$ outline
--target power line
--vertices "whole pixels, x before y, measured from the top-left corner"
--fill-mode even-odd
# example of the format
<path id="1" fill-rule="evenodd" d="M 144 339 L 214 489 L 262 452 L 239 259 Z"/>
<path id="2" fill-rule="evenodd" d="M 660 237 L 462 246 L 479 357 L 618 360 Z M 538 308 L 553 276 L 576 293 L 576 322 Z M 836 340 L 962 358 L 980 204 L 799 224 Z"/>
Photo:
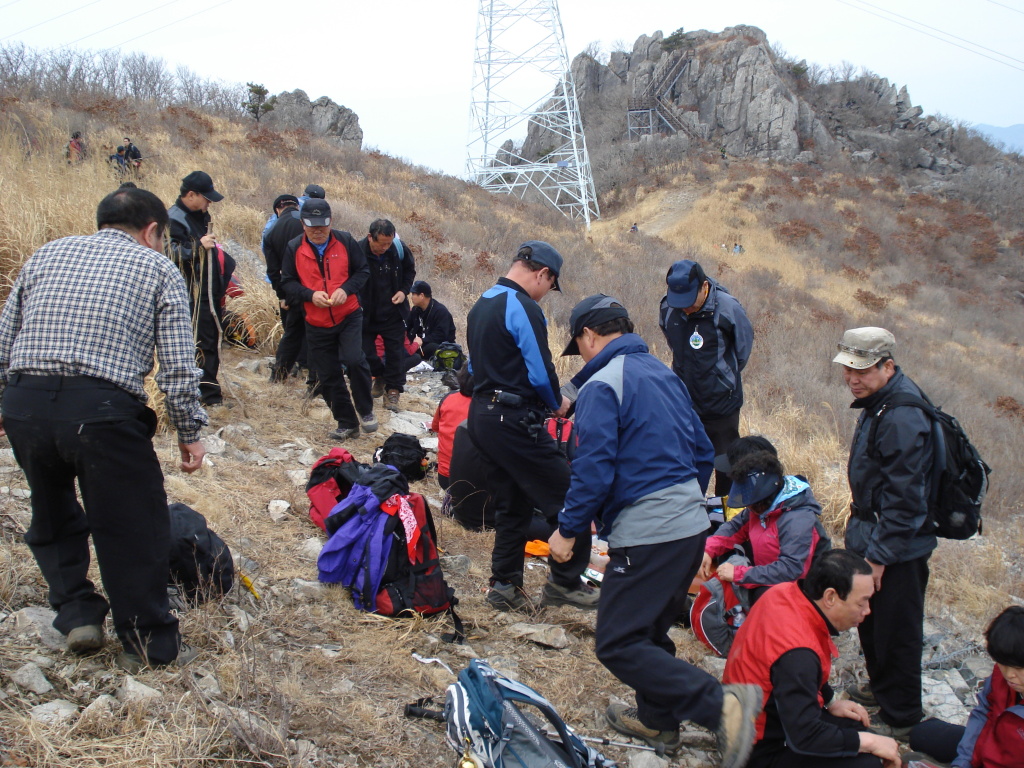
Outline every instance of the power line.
<path id="1" fill-rule="evenodd" d="M 44 25 L 61 18 L 101 2 L 101 0 L 93 0 L 93 1 L 72 9 L 63 13 L 45 20 L 3 37 L 0 41 L 6 40 L 10 38 Z"/>
<path id="2" fill-rule="evenodd" d="M 862 5 L 869 6 L 892 16 L 903 19 L 924 28 L 932 30 L 941 34 L 995 54 L 1019 63 L 1024 64 L 1024 60 L 1018 59 L 1003 53 L 937 28 L 931 26 L 924 23 L 896 13 L 880 7 L 864 0 L 854 0 Z"/>
<path id="3" fill-rule="evenodd" d="M 95 32 L 90 33 L 63 45 L 62 48 L 70 47 L 81 41 L 110 30 L 114 28 L 130 22 L 180 1 L 178 0 L 170 0 L 168 2 L 116 23 Z"/>
<path id="4" fill-rule="evenodd" d="M 118 48 L 141 38 L 162 30 L 179 23 L 215 9 L 232 2 L 232 0 L 225 0 L 215 5 L 208 7 L 189 15 L 170 22 L 161 26 L 143 33 L 102 50 L 98 53 L 103 53 Z"/>
<path id="5" fill-rule="evenodd" d="M 997 1 L 998 0 L 986 0 L 989 2 L 996 5 L 1021 14 L 1024 15 L 1024 11 Z"/>
<path id="6" fill-rule="evenodd" d="M 846 0 L 835 0 L 840 3 L 898 25 L 940 41 L 1009 67 L 1019 71 L 1024 72 L 1024 67 L 1019 67 L 1007 61 L 990 56 L 974 49 L 951 41 L 928 32 L 924 30 L 882 15 L 861 6 L 852 4 Z"/>

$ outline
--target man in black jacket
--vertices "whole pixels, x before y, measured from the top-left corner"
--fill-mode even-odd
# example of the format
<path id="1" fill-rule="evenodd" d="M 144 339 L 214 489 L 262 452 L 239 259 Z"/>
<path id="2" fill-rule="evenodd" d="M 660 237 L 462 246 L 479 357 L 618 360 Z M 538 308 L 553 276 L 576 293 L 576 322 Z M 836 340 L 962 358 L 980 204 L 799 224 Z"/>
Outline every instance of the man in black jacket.
<path id="1" fill-rule="evenodd" d="M 406 376 L 403 361 L 405 356 L 404 343 L 406 331 L 405 318 L 408 314 L 407 298 L 416 274 L 413 256 L 407 245 L 396 241 L 396 231 L 393 223 L 386 219 L 378 219 L 371 223 L 368 236 L 359 242 L 370 271 L 370 277 L 358 295 L 363 309 L 363 348 L 374 380 L 373 397 L 384 395 L 385 408 L 398 412 L 400 395 L 404 390 Z M 385 361 L 381 362 L 377 353 L 376 340 L 379 335 L 384 343 Z"/>
<path id="2" fill-rule="evenodd" d="M 413 306 L 408 321 L 408 338 L 412 341 L 418 338 L 420 342 L 420 360 L 429 360 L 434 354 L 442 343 L 449 342 L 454 343 L 456 338 L 456 328 L 451 312 L 441 303 L 433 299 L 431 286 L 424 281 L 417 281 L 411 286 L 410 299 Z"/>
<path id="3" fill-rule="evenodd" d="M 290 306 L 281 283 L 281 265 L 289 242 L 303 234 L 303 226 L 299 217 L 298 198 L 290 194 L 283 194 L 276 199 L 273 207 L 278 219 L 263 238 L 263 251 L 266 262 L 266 273 L 278 298 L 283 331 L 270 377 L 271 381 L 284 382 L 297 361 L 305 367 L 306 359 L 304 314 L 301 306 Z"/>
<path id="4" fill-rule="evenodd" d="M 194 171 L 182 179 L 179 199 L 169 208 L 168 255 L 182 270 L 189 292 L 197 351 L 197 360 L 202 371 L 200 390 L 202 404 L 209 406 L 222 404 L 223 398 L 218 380 L 220 343 L 221 339 L 220 302 L 227 290 L 226 269 L 221 267 L 216 251 L 216 240 L 211 230 L 211 219 L 208 209 L 210 204 L 221 201 L 224 195 L 215 190 L 211 176 L 203 171 Z"/>
<path id="5" fill-rule="evenodd" d="M 931 418 L 919 408 L 907 405 L 887 406 L 894 396 L 903 393 L 921 396 L 921 389 L 894 364 L 895 337 L 889 331 L 875 326 L 846 330 L 833 362 L 842 365 L 844 379 L 855 399 L 850 408 L 862 410 L 853 438 L 848 467 L 852 504 L 846 531 L 846 547 L 866 559 L 872 569 L 876 592 L 871 602 L 872 613 L 858 628 L 871 686 L 850 689 L 851 698 L 880 706 L 880 717 L 890 734 L 900 737 L 923 718 L 921 691 L 924 601 L 929 572 L 928 560 L 937 543 L 929 522 L 935 442 Z"/>

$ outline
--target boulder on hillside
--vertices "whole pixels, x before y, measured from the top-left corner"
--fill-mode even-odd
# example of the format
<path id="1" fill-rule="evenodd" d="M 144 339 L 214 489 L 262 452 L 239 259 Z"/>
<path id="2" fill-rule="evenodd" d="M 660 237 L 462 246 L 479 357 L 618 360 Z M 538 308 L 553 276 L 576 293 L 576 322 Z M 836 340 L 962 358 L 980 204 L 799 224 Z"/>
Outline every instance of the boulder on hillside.
<path id="1" fill-rule="evenodd" d="M 361 148 L 363 136 L 358 117 L 352 110 L 337 104 L 324 95 L 312 102 L 305 92 L 298 90 L 277 94 L 275 108 L 262 119 L 267 126 L 276 130 L 300 129 L 335 140 L 344 145 L 357 149 Z"/>

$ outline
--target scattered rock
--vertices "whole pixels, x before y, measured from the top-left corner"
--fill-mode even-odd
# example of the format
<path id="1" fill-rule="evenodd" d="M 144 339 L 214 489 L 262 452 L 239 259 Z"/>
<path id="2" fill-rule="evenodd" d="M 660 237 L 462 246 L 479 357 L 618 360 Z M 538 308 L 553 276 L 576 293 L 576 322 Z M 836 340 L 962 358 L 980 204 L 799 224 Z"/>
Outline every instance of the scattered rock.
<path id="1" fill-rule="evenodd" d="M 472 560 L 466 555 L 446 555 L 439 558 L 442 571 L 455 575 L 464 575 L 468 574 L 472 566 Z"/>
<path id="2" fill-rule="evenodd" d="M 669 761 L 650 751 L 630 751 L 629 764 L 630 768 L 667 768 Z"/>
<path id="3" fill-rule="evenodd" d="M 418 420 L 415 421 L 407 420 L 396 414 L 392 416 L 386 424 L 391 429 L 393 433 L 402 433 L 412 435 L 417 437 L 426 434 L 427 430 L 420 424 Z M 416 416 L 422 418 L 423 414 L 416 414 Z"/>
<path id="4" fill-rule="evenodd" d="M 40 695 L 47 693 L 54 689 L 39 666 L 33 663 L 26 663 L 10 674 L 10 679 L 20 687 Z"/>
<path id="5" fill-rule="evenodd" d="M 300 547 L 300 557 L 307 561 L 317 561 L 324 544 L 324 540 L 314 537 L 305 540 Z"/>
<path id="6" fill-rule="evenodd" d="M 117 699 L 108 694 L 101 694 L 82 711 L 78 724 L 81 727 L 97 728 L 111 724 L 114 719 L 114 712 L 118 705 Z"/>
<path id="7" fill-rule="evenodd" d="M 243 709 L 229 706 L 218 702 L 212 705 L 213 711 L 225 724 L 228 729 L 252 752 L 256 755 L 267 753 L 280 755 L 284 750 L 287 740 L 287 723 L 275 724 L 260 714 Z"/>
<path id="8" fill-rule="evenodd" d="M 312 466 L 319 457 L 318 453 L 311 448 L 304 450 L 297 461 L 304 466 Z M 309 476 L 304 476 L 302 483 L 304 485 Z"/>
<path id="9" fill-rule="evenodd" d="M 289 740 L 289 746 L 293 756 L 291 764 L 294 768 L 312 768 L 318 759 L 318 750 L 313 742 L 305 739 Z"/>
<path id="10" fill-rule="evenodd" d="M 29 499 L 31 496 L 31 491 L 28 489 L 16 488 L 10 489 L 10 494 L 13 498 L 24 499 Z"/>
<path id="11" fill-rule="evenodd" d="M 123 704 L 147 705 L 156 702 L 163 698 L 163 694 L 156 690 L 140 682 L 133 677 L 129 675 L 123 681 L 117 692 L 117 699 Z"/>
<path id="12" fill-rule="evenodd" d="M 244 633 L 248 631 L 254 622 L 253 617 L 237 605 L 226 605 L 225 611 L 236 623 L 239 630 Z"/>
<path id="13" fill-rule="evenodd" d="M 258 373 L 260 370 L 262 365 L 262 361 L 258 360 L 244 360 L 237 363 L 235 367 L 237 369 L 243 369 L 253 373 Z"/>
<path id="14" fill-rule="evenodd" d="M 529 640 L 542 646 L 557 649 L 562 649 L 568 647 L 569 639 L 563 627 L 549 624 L 535 624 L 515 623 L 509 629 L 513 636 Z"/>
<path id="15" fill-rule="evenodd" d="M 311 581 L 295 578 L 292 582 L 293 591 L 297 599 L 301 601 L 305 601 L 318 599 L 322 595 L 324 587 L 319 581 Z"/>
<path id="16" fill-rule="evenodd" d="M 269 461 L 286 461 L 291 459 L 291 456 L 288 452 L 276 449 L 269 448 L 264 450 L 263 457 Z"/>
<path id="17" fill-rule="evenodd" d="M 289 517 L 288 511 L 292 506 L 287 500 L 276 499 L 269 502 L 268 507 L 268 512 L 271 519 L 275 522 L 281 522 L 285 520 Z"/>
<path id="18" fill-rule="evenodd" d="M 423 437 L 418 440 L 425 450 L 437 452 L 439 441 L 437 437 Z"/>
<path id="19" fill-rule="evenodd" d="M 48 725 L 57 725 L 69 722 L 77 715 L 78 709 L 74 703 L 62 699 L 45 703 L 34 707 L 29 710 L 29 716 L 34 721 Z"/>
<path id="20" fill-rule="evenodd" d="M 51 610 L 36 606 L 29 606 L 14 613 L 2 626 L 5 631 L 22 636 L 37 638 L 42 645 L 51 650 L 58 651 L 66 651 L 66 638 L 51 625 L 57 615 Z"/>
<path id="21" fill-rule="evenodd" d="M 487 660 L 489 665 L 497 671 L 513 679 L 518 679 L 518 662 L 513 658 L 502 656 L 493 656 Z"/>
<path id="22" fill-rule="evenodd" d="M 222 690 L 218 680 L 214 674 L 206 674 L 198 679 L 196 683 L 197 687 L 205 696 L 210 697 L 221 696 Z"/>
<path id="23" fill-rule="evenodd" d="M 343 694 L 351 692 L 355 688 L 355 684 L 347 678 L 342 678 L 333 685 L 330 690 L 330 693 L 335 694 Z"/>
<path id="24" fill-rule="evenodd" d="M 289 470 L 285 473 L 292 485 L 299 487 L 303 487 L 307 482 L 309 477 L 309 473 L 303 470 Z M 299 458 L 300 463 L 304 463 L 302 457 Z"/>

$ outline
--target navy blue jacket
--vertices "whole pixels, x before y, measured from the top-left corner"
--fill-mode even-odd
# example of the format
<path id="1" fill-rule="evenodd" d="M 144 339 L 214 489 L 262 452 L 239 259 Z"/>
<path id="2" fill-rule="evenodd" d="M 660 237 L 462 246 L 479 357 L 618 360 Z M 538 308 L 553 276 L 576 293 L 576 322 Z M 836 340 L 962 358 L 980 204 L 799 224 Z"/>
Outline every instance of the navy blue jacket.
<path id="1" fill-rule="evenodd" d="M 579 389 L 575 419 L 579 442 L 572 468 L 571 483 L 564 510 L 559 514 L 559 530 L 567 539 L 588 533 L 591 521 L 597 518 L 603 531 L 609 531 L 616 516 L 624 508 L 649 494 L 697 479 L 705 492 L 711 475 L 714 452 L 703 426 L 693 409 L 685 385 L 662 362 L 649 353 L 646 343 L 635 333 L 615 338 L 571 380 Z"/>
<path id="2" fill-rule="evenodd" d="M 497 390 L 513 393 L 529 401 L 540 401 L 553 411 L 562 407 L 558 379 L 554 368 L 548 343 L 546 319 L 539 305 L 515 282 L 503 277 L 478 300 L 467 316 L 467 339 L 474 384 L 474 395 L 488 395 Z"/>
<path id="3" fill-rule="evenodd" d="M 735 413 L 743 405 L 743 395 L 741 373 L 747 362 L 753 346 L 753 330 L 742 306 L 726 289 L 711 278 L 707 278 L 710 285 L 709 295 L 701 309 L 690 315 L 669 307 L 665 298 L 660 304 L 659 323 L 673 354 L 672 368 L 686 385 L 695 409 L 703 420 L 720 419 Z"/>
<path id="4" fill-rule="evenodd" d="M 928 514 L 933 469 L 934 437 L 931 419 L 923 410 L 912 406 L 895 407 L 880 418 L 873 447 L 868 444 L 876 415 L 889 398 L 897 392 L 922 393 L 916 384 L 897 367 L 896 372 L 887 384 L 874 394 L 854 401 L 850 408 L 863 409 L 854 434 L 848 465 L 849 483 L 856 512 L 852 513 L 847 525 L 845 542 L 848 549 L 877 564 L 886 565 L 913 560 L 930 553 L 937 545 L 936 536 L 923 530 Z"/>
<path id="5" fill-rule="evenodd" d="M 443 304 L 432 298 L 426 310 L 414 306 L 411 310 L 408 322 L 408 337 L 411 341 L 417 335 L 421 336 L 424 344 L 438 344 L 456 341 L 456 328 L 451 312 Z"/>

